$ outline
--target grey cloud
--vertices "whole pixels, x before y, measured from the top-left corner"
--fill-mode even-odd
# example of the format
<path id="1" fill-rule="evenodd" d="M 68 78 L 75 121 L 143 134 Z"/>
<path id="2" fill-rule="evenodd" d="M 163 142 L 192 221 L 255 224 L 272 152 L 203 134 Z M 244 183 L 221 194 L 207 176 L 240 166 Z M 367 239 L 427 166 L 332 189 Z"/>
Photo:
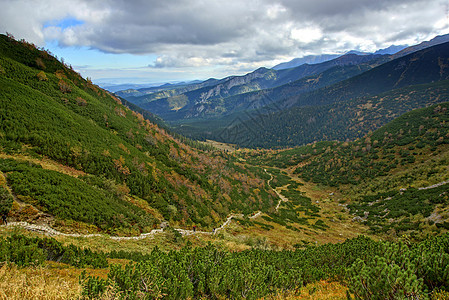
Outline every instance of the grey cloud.
<path id="1" fill-rule="evenodd" d="M 80 41 L 87 40 L 95 47 L 106 52 L 117 52 L 146 53 L 156 51 L 162 45 L 214 45 L 226 42 L 247 35 L 247 31 L 251 29 L 252 19 L 257 18 L 256 13 L 251 13 L 243 2 L 236 1 L 226 6 L 224 2 L 208 2 L 205 6 L 204 2 L 176 0 L 177 1 L 109 1 L 109 6 L 103 9 L 108 12 L 101 24 L 86 24 L 76 29 Z M 62 37 L 62 43 L 71 44 Z"/>
<path id="2" fill-rule="evenodd" d="M 348 16 L 361 15 L 372 12 L 379 11 L 390 11 L 404 5 L 409 5 L 415 3 L 426 3 L 429 5 L 430 0 L 375 0 L 377 1 L 369 0 L 321 0 L 317 1 L 301 0 L 279 0 L 286 8 L 295 13 L 296 16 L 301 17 L 305 17 L 315 19 L 322 19 L 323 17 Z"/>
<path id="3" fill-rule="evenodd" d="M 333 53 L 373 46 L 385 47 L 408 40 L 417 40 L 436 33 L 434 23 L 439 18 L 444 18 L 444 1 L 436 0 L 282 0 L 230 0 L 226 1 L 180 0 L 137 0 L 133 1 L 119 0 L 36 0 L 32 2 L 24 0 L 3 0 L 6 4 L 0 14 L 0 30 L 17 32 L 20 36 L 42 45 L 45 39 L 56 39 L 63 46 L 85 46 L 111 53 L 156 54 L 159 58 L 149 66 L 153 68 L 185 68 L 202 66 L 242 64 L 235 68 L 244 69 L 257 64 L 267 64 L 280 57 L 291 57 L 314 53 Z M 65 29 L 42 27 L 47 22 L 69 16 L 85 21 L 83 25 Z M 291 32 L 309 27 L 320 33 L 316 38 L 296 36 Z"/>

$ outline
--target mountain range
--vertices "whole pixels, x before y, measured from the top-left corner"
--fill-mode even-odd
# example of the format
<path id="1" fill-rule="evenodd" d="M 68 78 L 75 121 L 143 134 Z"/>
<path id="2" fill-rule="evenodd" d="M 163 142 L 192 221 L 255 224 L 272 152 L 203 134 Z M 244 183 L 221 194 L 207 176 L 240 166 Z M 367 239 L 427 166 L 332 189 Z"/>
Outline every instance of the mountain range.
<path id="1" fill-rule="evenodd" d="M 228 155 L 209 146 L 172 133 L 160 118 L 125 100 L 121 100 L 96 86 L 50 55 L 23 41 L 19 42 L 6 36 L 1 36 L 0 44 L 1 124 L 1 150 L 0 169 L 18 205 L 14 215 L 31 204 L 37 211 L 35 218 L 44 218 L 47 213 L 53 216 L 53 222 L 60 224 L 69 219 L 100 230 L 124 232 L 144 231 L 166 219 L 178 225 L 200 224 L 205 227 L 217 226 L 232 211 L 236 210 L 245 214 L 259 210 L 269 212 L 277 196 L 266 182 L 267 174 L 259 165 L 242 164 L 240 158 Z M 280 71 L 260 69 L 245 77 L 235 77 L 198 83 L 201 93 L 208 92 L 210 96 L 204 100 L 213 101 L 222 98 L 209 92 L 221 87 L 231 94 L 233 84 L 238 89 L 250 83 L 275 87 L 263 90 L 269 103 L 254 101 L 263 94 L 259 91 L 234 95 L 225 99 L 231 100 L 221 118 L 205 118 L 202 126 L 210 131 L 205 136 L 255 147 L 292 146 L 322 140 L 353 140 L 379 128 L 410 110 L 443 103 L 449 94 L 449 42 L 430 47 L 393 60 L 389 56 L 348 54 L 327 62 Z M 179 132 L 194 133 L 195 122 L 180 124 Z M 193 85 L 163 86 L 176 91 L 190 89 Z M 238 119 L 231 128 L 221 127 L 230 117 Z M 188 104 L 176 112 L 188 117 Z M 288 81 L 293 76 L 306 76 L 288 84 L 278 83 Z M 51 182 L 60 182 L 62 188 L 51 189 Z M 111 217 L 119 210 L 122 214 L 121 221 Z M 199 91 L 191 90 L 182 95 L 188 96 Z M 249 102 L 253 103 L 251 108 L 239 106 Z M 157 87 L 151 87 L 149 91 L 160 93 Z M 306 181 L 317 176 L 303 175 Z M 440 129 L 436 139 L 445 136 Z M 158 103 L 165 100 L 160 99 L 148 103 Z M 278 79 L 269 81 L 270 75 Z M 414 136 L 410 139 L 416 142 L 418 137 Z M 342 183 L 354 182 L 353 178 Z M 44 163 L 43 157 L 51 161 Z M 333 179 L 326 179 L 330 185 Z"/>
<path id="2" fill-rule="evenodd" d="M 327 290 L 339 290 L 337 299 L 378 297 L 392 299 L 405 297 L 438 299 L 447 297 L 449 250 L 449 43 L 438 44 L 401 56 L 348 54 L 330 61 L 283 70 L 259 69 L 245 76 L 128 91 L 126 100 L 100 88 L 48 53 L 27 42 L 0 35 L 0 212 L 10 224 L 1 227 L 0 252 L 3 275 L 16 295 L 24 290 L 42 291 L 42 278 L 54 284 L 55 296 L 68 291 L 67 298 L 166 298 L 171 299 L 236 298 L 292 298 L 306 294 L 324 296 Z M 231 142 L 252 148 L 240 149 L 214 141 L 200 142 L 180 134 Z M 145 105 L 158 109 L 161 116 L 172 121 L 168 125 L 158 116 L 144 110 Z M 41 279 L 30 289 L 31 275 Z M 76 284 L 67 286 L 64 275 Z M 55 235 L 44 238 L 41 233 Z"/>
<path id="3" fill-rule="evenodd" d="M 288 62 L 281 63 L 271 68 L 277 70 L 292 68 L 305 64 L 316 64 L 328 61 L 343 56 L 338 54 L 323 54 L 321 55 L 309 55 L 299 58 L 295 58 Z M 370 55 L 376 54 L 383 55 L 391 55 L 396 53 L 408 47 L 405 45 L 393 45 L 387 48 L 378 50 L 373 53 L 362 52 L 353 50 L 348 52 L 345 54 Z"/>
<path id="4" fill-rule="evenodd" d="M 228 107 L 235 107 L 234 101 L 228 99 L 232 96 L 234 100 L 239 95 L 246 95 L 253 91 L 265 91 L 283 86 L 290 90 L 295 85 L 297 94 L 302 89 L 306 89 L 314 79 L 309 78 L 298 83 L 297 81 L 323 72 L 333 67 L 340 67 L 341 73 L 338 78 L 345 76 L 347 68 L 343 68 L 344 66 L 361 65 L 360 70 L 368 65 L 372 66 L 380 63 L 384 59 L 380 56 L 375 56 L 367 55 L 361 56 L 350 54 L 338 58 L 324 63 L 313 65 L 303 65 L 299 67 L 291 69 L 277 71 L 275 70 L 262 68 L 244 76 L 226 78 L 208 86 L 182 93 L 175 96 L 153 100 L 149 96 L 145 96 L 136 98 L 126 98 L 130 101 L 160 116 L 167 121 L 179 121 L 185 119 L 193 119 L 214 117 L 226 115 L 234 111 Z M 244 106 L 248 104 L 243 98 L 243 104 L 240 100 L 238 104 Z M 159 93 L 153 93 L 152 97 L 158 97 Z"/>
<path id="5" fill-rule="evenodd" d="M 445 48 L 439 53 L 418 54 L 412 57 L 407 56 L 411 53 L 420 53 L 434 45 L 440 45 L 449 39 L 449 36 L 439 36 L 428 42 L 405 48 L 392 55 L 351 53 L 317 64 L 303 64 L 295 68 L 277 70 L 262 68 L 243 76 L 233 76 L 220 80 L 211 79 L 202 83 L 152 92 L 124 91 L 116 94 L 135 104 L 158 115 L 172 126 L 175 131 L 196 139 L 210 139 L 237 144 L 241 146 L 272 147 L 281 147 L 298 145 L 323 138 L 339 136 L 330 130 L 321 134 L 307 133 L 309 139 L 293 138 L 303 134 L 300 129 L 303 121 L 301 116 L 319 108 L 297 109 L 306 106 L 320 106 L 383 93 L 411 85 L 432 83 L 443 79 L 445 72 L 444 68 Z M 235 135 L 228 137 L 231 128 L 245 136 L 259 136 L 259 141 L 253 143 L 243 143 Z M 345 138 L 352 138 L 362 135 L 375 127 L 369 126 L 355 135 L 348 131 Z M 404 47 L 400 46 L 377 51 L 379 53 L 391 53 Z M 285 128 L 276 130 L 271 127 L 276 123 L 276 128 Z M 394 112 L 393 116 L 398 116 L 400 112 Z M 317 110 L 317 117 L 323 114 Z M 443 66 L 439 66 L 441 57 Z M 439 75 L 440 67 L 443 73 Z M 408 60 L 402 58 L 406 56 Z"/>

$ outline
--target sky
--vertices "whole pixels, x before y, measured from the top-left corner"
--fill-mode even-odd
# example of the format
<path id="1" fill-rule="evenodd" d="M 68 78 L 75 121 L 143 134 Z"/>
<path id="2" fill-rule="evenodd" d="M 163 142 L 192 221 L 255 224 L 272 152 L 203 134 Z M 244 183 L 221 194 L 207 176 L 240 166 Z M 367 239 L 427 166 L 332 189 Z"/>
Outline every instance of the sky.
<path id="1" fill-rule="evenodd" d="M 412 45 L 449 32 L 449 0 L 222 0 L 0 0 L 0 33 L 10 33 L 18 39 L 24 39 L 48 50 L 71 65 L 85 77 L 90 77 L 95 83 L 161 83 L 213 78 L 244 74 L 263 66 L 268 67 L 299 57 L 310 55 L 344 53 L 350 50 L 371 52 L 393 45 Z"/>

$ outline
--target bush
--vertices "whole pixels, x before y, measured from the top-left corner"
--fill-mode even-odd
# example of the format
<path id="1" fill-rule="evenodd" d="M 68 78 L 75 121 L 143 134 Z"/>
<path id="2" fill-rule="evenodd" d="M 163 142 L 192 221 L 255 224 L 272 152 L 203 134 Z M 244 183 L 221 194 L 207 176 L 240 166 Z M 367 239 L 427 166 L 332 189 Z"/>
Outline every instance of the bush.
<path id="1" fill-rule="evenodd" d="M 36 75 L 39 80 L 42 81 L 47 81 L 48 79 L 46 75 L 43 71 L 39 71 L 41 72 L 37 73 L 37 75 Z"/>
<path id="2" fill-rule="evenodd" d="M 376 256 L 372 261 L 366 263 L 360 259 L 355 262 L 349 271 L 350 277 L 350 291 L 354 293 L 356 299 L 371 299 L 375 300 L 392 299 L 424 299 L 423 290 L 423 280 L 417 278 L 416 274 L 414 274 L 415 266 L 409 262 L 405 262 L 403 265 L 399 265 L 394 262 L 390 261 L 383 257 Z"/>
<path id="3" fill-rule="evenodd" d="M 9 191 L 4 187 L 1 187 L 0 185 L 0 213 L 1 215 L 8 214 L 11 209 L 13 201 L 13 198 Z"/>
<path id="4" fill-rule="evenodd" d="M 80 267 L 91 266 L 97 268 L 104 268 L 108 266 L 108 262 L 104 253 L 96 253 L 88 249 L 84 249 L 74 246 L 75 245 L 64 246 L 59 242 L 51 238 L 31 238 L 21 235 L 15 234 L 4 239 L 0 240 L 0 261 L 5 262 L 12 262 L 20 266 L 41 265 L 45 260 L 62 262 L 73 266 Z"/>
<path id="5" fill-rule="evenodd" d="M 4 240 L 0 240 L 0 261 L 5 262 L 12 262 L 20 266 L 41 265 L 45 260 L 45 255 L 43 250 L 38 247 L 37 243 L 30 242 L 30 241 L 22 236 L 13 235 L 15 236 L 8 237 Z"/>
<path id="6" fill-rule="evenodd" d="M 71 86 L 62 79 L 60 79 L 58 83 L 59 88 L 61 92 L 65 94 L 65 93 L 69 93 L 73 91 L 72 90 Z"/>

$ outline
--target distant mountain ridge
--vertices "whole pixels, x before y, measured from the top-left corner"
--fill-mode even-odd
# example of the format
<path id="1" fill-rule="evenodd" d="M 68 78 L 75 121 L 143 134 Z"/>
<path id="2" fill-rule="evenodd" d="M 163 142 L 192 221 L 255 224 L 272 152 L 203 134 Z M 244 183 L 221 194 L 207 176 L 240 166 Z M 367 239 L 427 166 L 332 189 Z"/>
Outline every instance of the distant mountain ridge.
<path id="1" fill-rule="evenodd" d="M 357 51 L 355 50 L 349 51 L 342 55 L 340 54 L 331 54 L 313 55 L 309 55 L 299 58 L 295 58 L 288 62 L 280 63 L 271 68 L 277 70 L 297 67 L 303 64 L 316 64 L 332 60 L 337 58 L 348 54 L 367 55 L 374 54 L 385 55 L 389 55 L 394 54 L 409 46 L 405 45 L 393 45 L 387 48 L 378 50 L 373 53 L 363 52 Z"/>
<path id="2" fill-rule="evenodd" d="M 359 54 L 357 55 L 370 54 L 393 55 L 393 59 L 433 46 L 447 42 L 449 42 L 449 34 L 437 36 L 429 41 L 420 42 L 420 44 L 411 46 L 407 45 L 392 45 L 386 48 L 378 50 L 372 53 L 365 53 L 358 51 L 353 50 L 346 53 L 346 54 L 350 53 Z M 299 66 L 303 64 L 314 64 L 324 62 L 342 56 L 339 54 L 323 54 L 319 55 L 309 55 L 299 58 L 295 58 L 287 62 L 281 63 L 274 66 L 273 69 L 278 70 L 295 67 Z"/>
<path id="3" fill-rule="evenodd" d="M 336 58 L 340 56 L 342 56 L 338 54 L 324 54 L 320 55 L 309 55 L 299 58 L 295 58 L 291 60 L 288 62 L 281 63 L 276 65 L 271 68 L 277 70 L 292 68 L 299 66 L 303 64 L 316 64 L 328 61 Z"/>
<path id="4" fill-rule="evenodd" d="M 441 35 L 434 38 L 428 41 L 421 42 L 420 44 L 411 46 L 404 49 L 400 51 L 393 55 L 393 59 L 396 58 L 404 56 L 417 51 L 437 45 L 449 42 L 449 34 L 445 34 L 447 35 Z"/>
<path id="5" fill-rule="evenodd" d="M 296 106 L 325 104 L 330 103 L 347 100 L 353 98 L 377 94 L 406 86 L 433 82 L 448 79 L 449 75 L 449 68 L 446 64 L 449 58 L 449 43 L 445 43 L 418 51 L 383 64 L 373 69 L 342 82 L 307 95 L 282 100 L 281 106 L 285 107 Z"/>
<path id="6" fill-rule="evenodd" d="M 376 60 L 385 61 L 389 59 L 380 55 L 362 55 L 348 54 L 326 62 L 318 64 L 305 64 L 295 68 L 281 70 L 277 71 L 272 69 L 260 68 L 253 72 L 243 76 L 233 76 L 213 82 L 209 85 L 199 88 L 195 88 L 201 85 L 187 87 L 171 91 L 164 91 L 157 93 L 136 97 L 128 97 L 124 94 L 123 97 L 141 107 L 159 115 L 167 121 L 178 121 L 184 119 L 215 117 L 230 113 L 227 98 L 252 92 L 275 88 L 285 85 L 290 85 L 290 90 L 294 81 L 310 76 L 315 75 L 337 66 L 345 66 L 356 65 Z M 174 96 L 164 97 L 165 93 L 169 93 Z"/>
<path id="7" fill-rule="evenodd" d="M 153 91 L 157 90 L 168 89 L 175 86 L 181 86 L 191 84 L 197 84 L 203 82 L 199 80 L 195 80 L 193 81 L 184 82 L 170 83 L 158 83 L 138 84 L 128 83 L 118 84 L 104 83 L 100 82 L 98 85 L 103 88 L 109 91 L 114 93 L 119 92 L 124 92 L 129 93 L 132 91 L 139 92 L 143 95 L 145 91 Z"/>
<path id="8" fill-rule="evenodd" d="M 273 105 L 252 111 L 248 110 L 240 115 L 233 115 L 226 119 L 207 122 L 207 130 L 201 129 L 206 123 L 189 123 L 178 128 L 182 133 L 197 138 L 215 139 L 248 147 L 260 147 L 264 148 L 294 146 L 321 140 L 334 139 L 342 140 L 355 138 L 379 127 L 401 114 L 413 109 L 445 101 L 449 95 L 448 91 L 449 71 L 449 42 L 422 50 L 383 64 L 346 80 L 310 92 L 299 94 L 276 101 Z"/>
<path id="9" fill-rule="evenodd" d="M 296 68 L 303 71 L 299 79 L 276 87 L 238 94 L 223 98 L 219 98 L 209 101 L 203 101 L 196 103 L 192 106 L 183 108 L 170 114 L 160 111 L 158 113 L 169 121 L 174 120 L 180 122 L 181 119 L 189 120 L 201 118 L 219 117 L 247 109 L 257 109 L 293 95 L 297 95 L 311 91 L 351 77 L 361 73 L 385 61 L 388 58 L 378 55 L 371 55 L 361 56 L 353 54 L 349 54 L 330 61 L 319 64 L 311 65 L 306 64 Z M 143 107 L 156 111 L 152 105 L 158 102 L 153 102 Z"/>

